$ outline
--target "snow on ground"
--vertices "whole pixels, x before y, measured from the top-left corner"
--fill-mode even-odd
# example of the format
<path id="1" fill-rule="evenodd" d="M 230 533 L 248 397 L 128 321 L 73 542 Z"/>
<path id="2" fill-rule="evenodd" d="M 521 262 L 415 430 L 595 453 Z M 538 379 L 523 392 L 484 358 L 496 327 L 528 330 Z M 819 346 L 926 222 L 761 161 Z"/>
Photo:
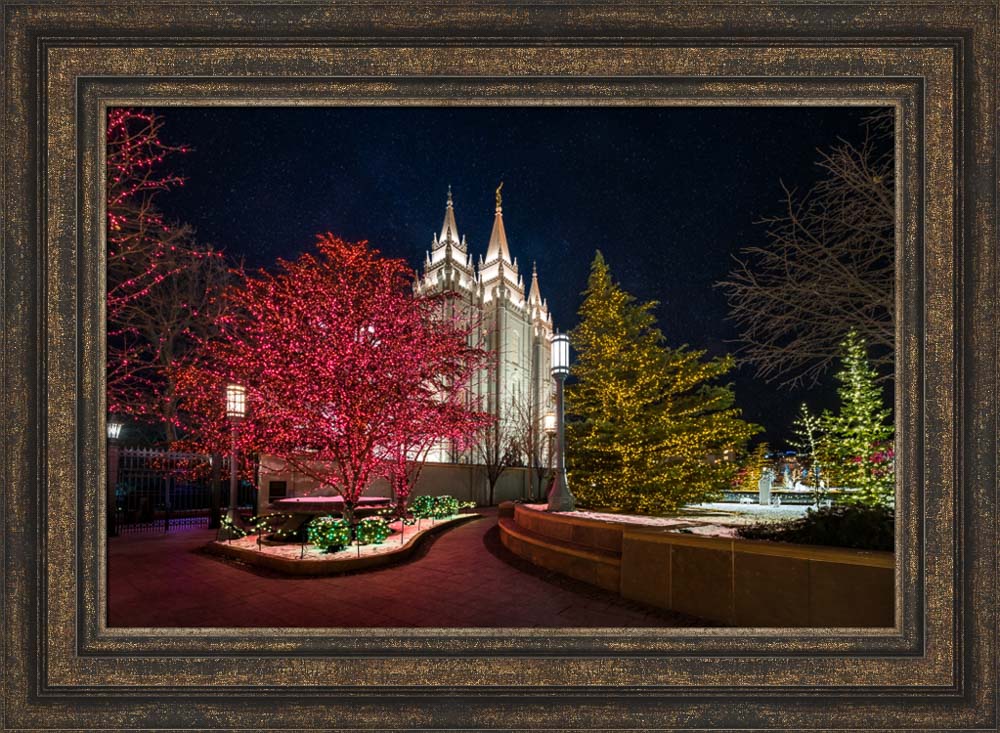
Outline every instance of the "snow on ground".
<path id="1" fill-rule="evenodd" d="M 289 506 L 297 506 L 305 504 L 328 504 L 338 506 L 343 505 L 344 501 L 342 497 L 338 496 L 320 495 L 308 495 L 276 499 L 272 502 L 276 507 Z M 390 499 L 379 497 L 360 497 L 355 503 L 356 506 L 360 506 L 389 503 Z"/>
<path id="2" fill-rule="evenodd" d="M 327 553 L 312 545 L 306 543 L 303 555 L 303 546 L 298 543 L 290 543 L 270 545 L 262 543 L 258 549 L 256 534 L 222 543 L 267 554 L 288 559 L 317 560 L 330 561 L 385 554 L 395 551 L 409 544 L 419 536 L 434 527 L 454 521 L 465 515 L 454 515 L 450 517 L 437 520 L 425 519 L 420 521 L 419 525 L 403 526 L 403 532 L 400 536 L 400 522 L 394 522 L 389 525 L 392 532 L 383 543 L 376 545 L 354 545 L 334 553 Z"/>
<path id="3" fill-rule="evenodd" d="M 678 517 L 653 517 L 638 515 L 621 514 L 583 510 L 569 512 L 552 512 L 556 514 L 580 518 L 630 524 L 637 524 L 649 526 L 670 526 L 689 523 L 687 519 Z M 527 504 L 526 507 L 539 511 L 546 511 L 547 504 Z"/>
<path id="4" fill-rule="evenodd" d="M 739 527 L 763 522 L 786 521 L 803 516 L 809 507 L 805 505 L 763 506 L 756 504 L 744 504 L 711 502 L 687 505 L 679 517 L 656 517 L 584 510 L 557 513 L 563 515 L 595 520 L 665 528 L 669 530 L 703 536 L 736 538 Z M 528 504 L 528 508 L 545 512 L 546 504 Z"/>
<path id="5" fill-rule="evenodd" d="M 703 536 L 734 538 L 738 536 L 738 527 L 715 524 L 706 524 L 702 525 L 692 526 L 678 531 L 684 533 L 688 533 Z"/>
<path id="6" fill-rule="evenodd" d="M 793 519 L 804 515 L 809 507 L 804 505 L 762 506 L 755 504 L 743 504 L 712 502 L 689 505 L 685 507 L 683 515 L 675 517 L 657 517 L 582 510 L 557 513 L 563 515 L 595 520 L 648 526 L 667 527 L 679 525 L 701 524 L 724 525 L 733 524 L 740 525 L 758 521 L 783 520 Z M 527 504 L 527 508 L 545 512 L 546 504 Z"/>
<path id="7" fill-rule="evenodd" d="M 802 505 L 762 506 L 758 504 L 742 504 L 714 502 L 694 504 L 685 507 L 687 511 L 695 513 L 701 510 L 712 512 L 724 512 L 736 517 L 748 517 L 761 520 L 778 520 L 793 519 L 805 515 L 808 505 Z"/>

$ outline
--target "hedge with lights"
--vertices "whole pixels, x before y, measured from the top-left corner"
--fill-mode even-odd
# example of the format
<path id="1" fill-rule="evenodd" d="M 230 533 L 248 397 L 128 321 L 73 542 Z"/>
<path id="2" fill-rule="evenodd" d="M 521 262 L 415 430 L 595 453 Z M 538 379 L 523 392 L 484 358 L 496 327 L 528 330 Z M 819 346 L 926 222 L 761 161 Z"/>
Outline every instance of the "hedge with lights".
<path id="1" fill-rule="evenodd" d="M 388 523 L 381 517 L 374 516 L 361 519 L 354 528 L 355 536 L 359 544 L 363 545 L 376 544 L 382 544 L 391 532 Z"/>
<path id="2" fill-rule="evenodd" d="M 351 542 L 351 526 L 346 520 L 329 516 L 322 516 L 312 519 L 307 528 L 307 535 L 309 543 L 327 552 L 336 552 L 346 547 Z"/>
<path id="3" fill-rule="evenodd" d="M 455 497 L 448 495 L 440 496 L 420 496 L 415 498 L 411 504 L 411 509 L 415 517 L 422 519 L 441 519 L 458 514 L 461 509 L 475 506 L 474 502 L 460 502 Z"/>

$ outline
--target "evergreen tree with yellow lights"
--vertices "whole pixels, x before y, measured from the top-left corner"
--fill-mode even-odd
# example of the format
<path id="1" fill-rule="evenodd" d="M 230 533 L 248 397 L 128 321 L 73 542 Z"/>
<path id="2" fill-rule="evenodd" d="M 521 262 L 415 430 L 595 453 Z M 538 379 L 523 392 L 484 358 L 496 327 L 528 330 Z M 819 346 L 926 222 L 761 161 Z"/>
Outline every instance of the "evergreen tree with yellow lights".
<path id="1" fill-rule="evenodd" d="M 758 492 L 759 488 L 758 483 L 762 476 L 765 469 L 774 468 L 774 462 L 769 456 L 770 449 L 767 442 L 760 442 L 754 449 L 747 458 L 741 471 L 739 486 L 742 491 Z"/>
<path id="2" fill-rule="evenodd" d="M 731 356 L 704 360 L 705 352 L 666 346 L 653 314 L 656 302 L 638 303 L 613 280 L 601 252 L 597 252 L 579 313 L 580 323 L 569 335 L 578 355 L 570 373 L 576 378 L 567 388 L 567 461 L 573 493 L 582 505 L 654 514 L 671 513 L 686 504 L 710 499 L 730 484 L 739 464 L 719 459 L 728 448 L 741 452 L 748 441 L 761 428 L 741 420 L 731 387 L 716 382 L 735 366 Z"/>

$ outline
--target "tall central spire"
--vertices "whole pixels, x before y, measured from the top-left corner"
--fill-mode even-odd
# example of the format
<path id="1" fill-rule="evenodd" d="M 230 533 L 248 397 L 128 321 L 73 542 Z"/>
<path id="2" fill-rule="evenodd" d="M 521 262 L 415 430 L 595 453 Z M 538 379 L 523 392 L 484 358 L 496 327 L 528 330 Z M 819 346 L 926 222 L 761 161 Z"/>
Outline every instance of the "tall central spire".
<path id="1" fill-rule="evenodd" d="M 486 257 L 486 262 L 489 263 L 498 258 L 510 264 L 511 260 L 502 217 L 501 195 L 502 181 L 496 191 L 496 202 L 495 217 Z"/>
<path id="2" fill-rule="evenodd" d="M 459 242 L 459 236 L 454 211 L 451 187 L 449 184 L 448 188 L 446 210 L 445 216 L 440 235 L 439 241 L 448 241 Z"/>

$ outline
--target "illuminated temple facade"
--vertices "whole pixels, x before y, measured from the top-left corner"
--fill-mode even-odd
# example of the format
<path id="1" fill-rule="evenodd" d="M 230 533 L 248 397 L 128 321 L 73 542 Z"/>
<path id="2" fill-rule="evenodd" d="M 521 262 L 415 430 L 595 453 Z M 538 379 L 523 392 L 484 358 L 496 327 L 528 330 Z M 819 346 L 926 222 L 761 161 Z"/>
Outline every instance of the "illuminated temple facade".
<path id="1" fill-rule="evenodd" d="M 443 223 L 439 233 L 434 235 L 414 291 L 421 294 L 452 293 L 445 307 L 476 316 L 479 323 L 478 343 L 496 355 L 495 369 L 481 371 L 472 387 L 472 392 L 479 400 L 479 404 L 497 418 L 504 430 L 517 430 L 530 423 L 539 437 L 539 445 L 545 445 L 542 434 L 544 416 L 554 406 L 554 383 L 550 373 L 550 341 L 553 325 L 546 301 L 541 295 L 536 268 L 532 267 L 528 292 L 516 258 L 512 258 L 504 225 L 500 193 L 498 188 L 492 230 L 485 255 L 475 260 L 465 238 L 459 234 L 452 194 L 449 187 Z M 429 461 L 456 463 L 478 463 L 476 451 L 462 453 L 454 446 L 442 446 L 427 457 Z"/>

